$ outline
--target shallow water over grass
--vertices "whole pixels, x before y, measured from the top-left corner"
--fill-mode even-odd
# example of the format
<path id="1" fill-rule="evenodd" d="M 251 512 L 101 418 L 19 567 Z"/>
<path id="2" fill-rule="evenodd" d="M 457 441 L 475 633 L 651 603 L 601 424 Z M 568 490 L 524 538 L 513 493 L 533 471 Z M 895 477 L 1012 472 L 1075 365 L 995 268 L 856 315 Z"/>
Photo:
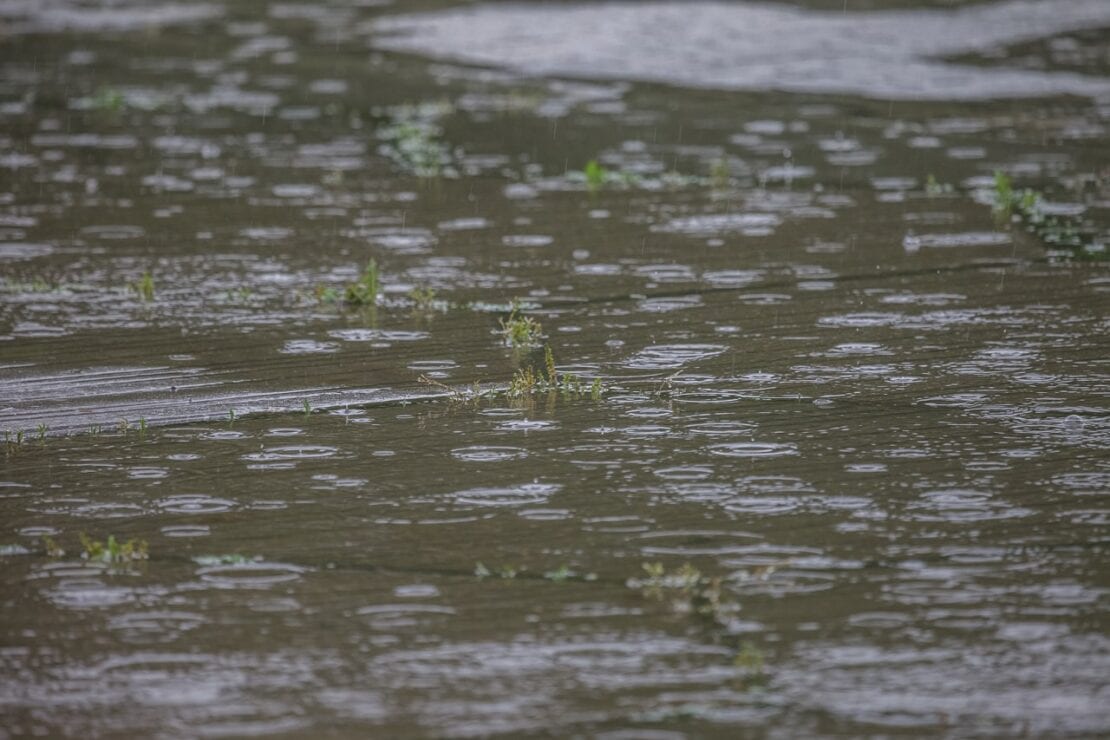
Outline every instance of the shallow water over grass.
<path id="1" fill-rule="evenodd" d="M 279 735 L 696 737 L 931 734 L 1094 736 L 1110 730 L 1107 707 L 1108 327 L 1106 105 L 1096 98 L 911 103 L 800 93 L 695 91 L 621 82 L 548 79 L 388 53 L 377 47 L 388 5 L 240 3 L 142 16 L 26 15 L 1 49 L 0 431 L 10 430 L 0 461 L 0 735 Z M 1092 29 L 1016 45 L 968 62 L 1106 78 L 1107 33 Z M 1036 212 L 1059 220 L 1051 231 L 994 209 L 997 170 L 1040 194 Z M 520 366 L 546 373 L 542 344 L 550 345 L 564 389 L 511 398 L 502 392 Z M 507 347 L 503 329 L 515 306 L 543 326 L 535 347 Z M 343 300 L 375 259 L 383 292 L 371 307 Z"/>

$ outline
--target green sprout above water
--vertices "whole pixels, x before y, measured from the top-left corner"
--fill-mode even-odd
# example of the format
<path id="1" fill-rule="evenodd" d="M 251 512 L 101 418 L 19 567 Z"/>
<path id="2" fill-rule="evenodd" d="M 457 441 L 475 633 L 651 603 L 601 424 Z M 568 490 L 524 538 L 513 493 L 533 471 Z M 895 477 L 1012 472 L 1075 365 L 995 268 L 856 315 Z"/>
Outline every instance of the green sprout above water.
<path id="1" fill-rule="evenodd" d="M 508 317 L 500 319 L 500 333 L 506 345 L 516 349 L 534 347 L 539 345 L 542 338 L 542 324 L 532 317 L 521 315 L 519 305 L 514 303 L 511 311 Z"/>
<path id="2" fill-rule="evenodd" d="M 121 543 L 111 534 L 105 543 L 91 538 L 81 532 L 79 537 L 83 550 L 82 557 L 86 560 L 111 564 L 131 563 L 135 561 L 148 559 L 148 544 L 143 540 L 131 539 Z"/>
<path id="3" fill-rule="evenodd" d="M 557 569 L 544 572 L 544 578 L 552 582 L 561 583 L 569 581 L 584 581 L 589 582 L 596 581 L 598 577 L 595 573 L 590 572 L 586 573 L 581 573 L 572 569 L 567 564 L 562 564 Z"/>
<path id="4" fill-rule="evenodd" d="M 58 545 L 50 536 L 44 536 L 43 541 L 45 552 L 48 557 L 56 559 L 59 559 L 65 556 L 65 550 Z"/>
<path id="5" fill-rule="evenodd" d="M 553 398 L 557 393 L 567 397 L 582 397 L 588 395 L 595 400 L 599 399 L 603 390 L 601 379 L 595 379 L 588 387 L 579 375 L 571 373 L 560 373 L 557 369 L 552 348 L 548 345 L 544 346 L 544 359 L 542 367 L 537 367 L 530 363 L 524 365 L 515 372 L 504 394 L 511 399 L 526 399 L 536 394 L 547 394 Z"/>
<path id="6" fill-rule="evenodd" d="M 140 279 L 133 284 L 133 289 L 143 301 L 149 302 L 154 300 L 155 296 L 155 284 L 151 273 L 148 271 L 143 273 Z"/>
<path id="7" fill-rule="evenodd" d="M 228 304 L 250 304 L 255 297 L 251 288 L 247 286 L 242 286 L 235 289 L 228 289 L 225 294 L 225 299 Z"/>
<path id="8" fill-rule="evenodd" d="M 597 160 L 590 160 L 586 165 L 583 171 L 586 181 L 588 189 L 592 191 L 596 191 L 602 188 L 606 181 L 608 173 L 599 163 Z"/>
<path id="9" fill-rule="evenodd" d="M 697 615 L 720 622 L 739 609 L 736 604 L 724 601 L 721 580 L 703 575 L 696 567 L 687 563 L 669 572 L 661 563 L 643 563 L 644 577 L 628 579 L 628 586 L 639 591 L 647 598 L 659 601 L 668 601 L 676 612 Z"/>
<path id="10" fill-rule="evenodd" d="M 384 142 L 379 151 L 391 160 L 399 167 L 421 178 L 436 178 L 442 175 L 452 175 L 451 163 L 452 159 L 451 148 L 439 138 L 442 132 L 438 126 L 428 121 L 410 120 L 396 122 L 379 130 L 378 135 Z"/>
<path id="11" fill-rule="evenodd" d="M 30 280 L 24 281 L 13 280 L 6 278 L 0 286 L 0 291 L 7 293 L 48 293 L 59 292 L 63 290 L 63 286 L 42 276 L 34 276 Z"/>
<path id="12" fill-rule="evenodd" d="M 100 111 L 117 112 L 121 110 L 126 103 L 126 99 L 122 92 L 115 88 L 106 86 L 98 89 L 90 101 L 93 108 Z"/>
<path id="13" fill-rule="evenodd" d="M 529 570 L 523 566 L 503 565 L 496 567 L 490 567 L 479 561 L 475 564 L 474 575 L 481 580 L 490 579 L 512 580 L 525 573 Z M 543 572 L 542 577 L 546 580 L 558 583 L 562 583 L 570 581 L 584 581 L 589 582 L 597 580 L 597 575 L 593 573 L 581 573 L 571 569 L 568 565 L 563 564 L 554 570 Z"/>
<path id="14" fill-rule="evenodd" d="M 339 303 L 342 298 L 342 292 L 334 287 L 321 285 L 317 285 L 314 292 L 317 302 L 323 304 L 332 304 Z"/>
<path id="15" fill-rule="evenodd" d="M 744 671 L 748 676 L 753 677 L 761 676 L 764 672 L 765 660 L 762 651 L 753 643 L 749 641 L 745 641 L 736 652 L 733 661 L 734 666 Z"/>
<path id="16" fill-rule="evenodd" d="M 408 293 L 408 298 L 413 302 L 413 310 L 418 313 L 428 314 L 435 312 L 445 312 L 450 308 L 450 304 L 446 301 L 437 299 L 437 294 L 436 290 L 430 287 L 422 287 L 418 286 L 411 289 Z"/>
<path id="17" fill-rule="evenodd" d="M 9 430 L 5 430 L 4 434 L 5 450 L 5 454 L 10 456 L 18 452 L 24 441 L 24 434 L 23 430 L 17 430 L 14 434 Z"/>
<path id="18" fill-rule="evenodd" d="M 721 190 L 730 184 L 731 174 L 729 163 L 726 159 L 717 159 L 712 164 L 710 168 L 710 181 L 713 187 Z"/>
<path id="19" fill-rule="evenodd" d="M 478 579 L 497 578 L 508 580 L 514 579 L 517 575 L 525 570 L 523 567 L 516 566 L 504 565 L 492 569 L 479 561 L 475 564 L 474 574 Z"/>
<path id="20" fill-rule="evenodd" d="M 945 183 L 940 183 L 931 172 L 927 177 L 925 187 L 925 192 L 928 197 L 933 198 L 951 194 L 954 190 L 951 184 Z"/>
<path id="21" fill-rule="evenodd" d="M 1028 230 L 1051 247 L 1069 250 L 1072 255 L 1080 259 L 1099 260 L 1110 259 L 1110 251 L 1103 246 L 1094 244 L 1089 233 L 1082 232 L 1079 217 L 1051 215 L 1046 206 L 1046 198 L 1038 191 L 1028 188 L 1019 190 L 1014 188 L 1010 177 L 1000 170 L 994 173 L 993 201 L 992 208 L 998 221 L 1004 224 L 1016 219 L 1023 223 Z"/>
<path id="22" fill-rule="evenodd" d="M 380 275 L 377 261 L 371 258 L 358 281 L 347 285 L 344 295 L 345 302 L 349 305 L 356 306 L 371 306 L 376 305 L 380 292 Z"/>
<path id="23" fill-rule="evenodd" d="M 611 185 L 623 188 L 634 187 L 645 184 L 644 178 L 635 172 L 624 170 L 612 170 L 605 168 L 596 159 L 588 161 L 582 172 L 589 192 L 596 192 L 606 186 Z M 682 186 L 694 182 L 701 184 L 709 181 L 702 178 L 689 178 L 673 172 L 659 176 L 659 184 L 669 186 Z"/>

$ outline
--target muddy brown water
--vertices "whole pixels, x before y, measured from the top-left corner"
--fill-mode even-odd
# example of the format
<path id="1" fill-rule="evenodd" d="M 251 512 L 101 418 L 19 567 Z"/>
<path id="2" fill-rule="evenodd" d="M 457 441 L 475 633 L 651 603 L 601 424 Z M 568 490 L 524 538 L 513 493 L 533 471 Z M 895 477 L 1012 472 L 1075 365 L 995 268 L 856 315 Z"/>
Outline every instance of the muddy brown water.
<path id="1" fill-rule="evenodd" d="M 585 44 L 592 71 L 584 80 L 536 25 L 531 69 L 494 31 L 518 35 L 531 9 L 496 2 L 412 18 L 445 3 L 5 4 L 0 85 L 0 430 L 8 430 L 0 471 L 0 736 L 539 736 L 625 738 L 860 736 L 1100 736 L 1110 732 L 1107 533 L 1110 522 L 1110 275 L 1102 258 L 1110 222 L 1109 37 L 1101 4 L 1060 3 L 1054 27 L 1030 34 L 1028 2 L 977 5 L 992 33 L 954 26 L 946 52 L 983 99 L 892 99 L 855 78 L 843 19 L 857 17 L 863 40 L 914 26 L 906 12 L 958 13 L 947 3 L 820 3 L 754 6 L 776 34 L 824 33 L 841 75 L 807 88 L 798 58 L 781 93 L 739 74 L 693 90 L 685 67 L 658 75 L 630 41 Z M 509 349 L 497 331 L 512 299 L 540 322 L 559 369 L 603 390 L 510 398 L 496 392 L 543 353 Z M 1082 231 L 1085 248 L 1059 249 L 991 211 L 996 170 L 1043 195 L 1043 208 Z M 699 41 L 748 6 L 698 3 L 667 49 L 716 49 Z M 370 257 L 380 264 L 383 294 L 373 309 L 319 299 L 355 280 Z M 82 557 L 80 538 L 147 541 L 149 559 L 109 563 Z M 493 35 L 477 59 L 421 39 L 476 20 Z M 579 31 L 575 4 L 546 4 L 552 28 Z M 620 17 L 627 5 L 596 3 L 587 18 Z M 491 392 L 476 401 L 451 395 L 476 383 Z M 434 289 L 436 303 L 418 307 L 410 289 Z M 890 60 L 894 82 L 920 59 Z M 149 301 L 134 287 L 148 271 L 155 285 Z M 1061 79 L 1075 96 L 1045 95 Z"/>

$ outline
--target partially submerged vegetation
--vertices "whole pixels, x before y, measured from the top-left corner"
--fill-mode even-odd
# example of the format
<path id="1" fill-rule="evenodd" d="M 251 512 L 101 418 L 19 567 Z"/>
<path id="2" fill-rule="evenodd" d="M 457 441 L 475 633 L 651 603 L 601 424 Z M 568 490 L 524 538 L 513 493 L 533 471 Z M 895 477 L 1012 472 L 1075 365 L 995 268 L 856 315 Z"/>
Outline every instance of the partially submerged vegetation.
<path id="1" fill-rule="evenodd" d="M 474 575 L 480 579 L 493 579 L 512 580 L 525 574 L 532 574 L 526 566 L 504 565 L 489 567 L 480 561 L 475 564 Z M 560 583 L 571 581 L 597 581 L 597 575 L 592 572 L 584 572 L 576 571 L 566 564 L 561 564 L 557 568 L 539 573 L 531 577 L 541 576 L 545 580 Z"/>
<path id="2" fill-rule="evenodd" d="M 514 302 L 508 317 L 499 319 L 501 329 L 500 333 L 506 345 L 516 349 L 536 347 L 541 343 L 543 335 L 542 325 L 538 320 L 522 314 L 519 303 Z"/>
<path id="3" fill-rule="evenodd" d="M 109 535 L 106 541 L 96 540 L 82 532 L 78 536 L 81 549 L 80 556 L 83 560 L 110 565 L 128 565 L 138 561 L 147 560 L 149 556 L 148 544 L 145 540 L 137 539 L 119 540 L 113 535 Z M 66 552 L 52 537 L 46 536 L 42 538 L 46 556 L 57 559 L 64 557 Z"/>
<path id="4" fill-rule="evenodd" d="M 87 560 L 112 564 L 128 563 L 149 558 L 148 545 L 145 540 L 131 539 L 121 543 L 113 535 L 109 535 L 106 542 L 92 539 L 82 532 L 79 537 L 83 550 L 82 557 Z"/>
<path id="5" fill-rule="evenodd" d="M 504 395 L 511 399 L 524 399 L 536 394 L 560 395 L 575 398 L 588 395 L 594 400 L 598 400 L 603 392 L 603 386 L 600 378 L 596 378 L 588 385 L 576 374 L 558 372 L 553 353 L 549 345 L 545 345 L 543 366 L 537 367 L 530 362 L 524 365 L 515 372 Z"/>
<path id="6" fill-rule="evenodd" d="M 471 386 L 462 388 L 449 386 L 424 374 L 418 379 L 424 384 L 446 391 L 452 401 L 458 404 L 475 404 L 485 398 L 504 398 L 516 402 L 526 402 L 538 395 L 544 395 L 553 400 L 558 397 L 569 399 L 588 398 L 599 401 L 606 390 L 602 381 L 599 377 L 588 383 L 576 374 L 558 372 L 551 347 L 545 344 L 543 365 L 538 366 L 530 359 L 514 372 L 507 386 L 484 386 L 478 381 Z"/>
<path id="7" fill-rule="evenodd" d="M 604 167 L 597 159 L 590 159 L 581 171 L 567 173 L 568 180 L 579 182 L 584 182 L 588 191 L 594 193 L 606 188 L 625 189 L 640 188 L 648 190 L 673 189 L 689 187 L 707 187 L 722 188 L 731 184 L 731 175 L 727 163 L 722 160 L 712 163 L 708 177 L 684 174 L 672 169 L 656 174 L 645 175 L 631 170 L 615 170 Z"/>
<path id="8" fill-rule="evenodd" d="M 378 265 L 375 259 L 371 258 L 364 269 L 358 280 L 348 285 L 343 296 L 347 304 L 355 306 L 363 306 L 376 305 L 381 291 L 380 277 Z"/>
<path id="9" fill-rule="evenodd" d="M 379 111 L 386 116 L 387 122 L 377 129 L 377 136 L 382 142 L 378 151 L 402 170 L 421 178 L 458 177 L 458 173 L 454 166 L 455 154 L 442 137 L 443 131 L 438 121 L 455 110 L 449 103 L 426 103 L 428 104 L 399 106 Z"/>
<path id="10" fill-rule="evenodd" d="M 437 312 L 444 312 L 450 309 L 450 303 L 446 301 L 437 298 L 437 291 L 430 287 L 419 286 L 411 288 L 408 293 L 408 297 L 412 302 L 412 308 L 415 313 L 426 314 Z"/>
<path id="11" fill-rule="evenodd" d="M 17 430 L 13 432 L 10 430 L 4 430 L 4 439 L 5 455 L 10 456 L 16 453 L 23 446 L 25 438 L 25 434 L 23 430 Z"/>
<path id="12" fill-rule="evenodd" d="M 155 284 L 152 274 L 147 270 L 133 285 L 134 290 L 143 301 L 148 302 L 153 301 L 155 297 Z"/>
<path id="13" fill-rule="evenodd" d="M 668 602 L 676 612 L 692 614 L 716 620 L 724 619 L 739 610 L 737 604 L 722 600 L 722 586 L 720 578 L 712 578 L 704 575 L 689 562 L 669 572 L 660 562 L 642 564 L 643 577 L 629 579 L 627 586 L 641 592 L 646 598 Z"/>
<path id="14" fill-rule="evenodd" d="M 993 201 L 992 206 L 998 220 L 1003 223 L 1018 220 L 1049 247 L 1068 251 L 1072 256 L 1081 259 L 1104 260 L 1110 258 L 1110 254 L 1105 245 L 1095 243 L 1090 233 L 1085 231 L 1078 215 L 1052 214 L 1047 205 L 1048 201 L 1042 193 L 1031 188 L 1015 189 L 1009 176 L 1000 170 L 994 173 Z"/>
<path id="15" fill-rule="evenodd" d="M 115 113 L 123 109 L 127 102 L 125 96 L 119 89 L 108 86 L 101 86 L 89 100 L 90 107 L 95 110 Z"/>

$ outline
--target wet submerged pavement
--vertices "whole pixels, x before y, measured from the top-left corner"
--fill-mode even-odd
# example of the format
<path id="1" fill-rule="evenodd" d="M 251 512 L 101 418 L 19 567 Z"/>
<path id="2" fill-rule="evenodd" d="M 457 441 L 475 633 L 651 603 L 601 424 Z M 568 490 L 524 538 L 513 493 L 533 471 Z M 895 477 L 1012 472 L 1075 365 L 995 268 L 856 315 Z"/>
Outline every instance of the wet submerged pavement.
<path id="1" fill-rule="evenodd" d="M 9 5 L 0 63 L 0 430 L 11 430 L 0 465 L 0 736 L 472 736 L 691 737 L 783 736 L 1101 736 L 1110 728 L 1107 527 L 1110 517 L 1107 220 L 1107 99 L 1084 97 L 921 102 L 841 96 L 851 92 L 694 91 L 651 84 L 547 78 L 387 52 L 392 7 L 366 4 L 234 3 L 95 12 L 66 5 Z M 959 60 L 989 86 L 994 67 L 1106 85 L 1108 33 L 1064 24 L 1055 37 L 1006 36 Z M 506 347 L 498 327 L 514 298 L 540 323 L 561 372 L 602 379 L 603 391 L 452 399 L 451 387 L 499 387 L 543 354 Z M 1078 232 L 1079 247 L 1061 247 L 992 212 L 997 169 L 1042 194 L 1041 209 Z M 83 557 L 80 538 L 148 541 L 150 558 L 108 563 Z M 330 301 L 375 258 L 384 292 L 375 309 Z M 153 296 L 134 288 L 149 271 Z"/>

